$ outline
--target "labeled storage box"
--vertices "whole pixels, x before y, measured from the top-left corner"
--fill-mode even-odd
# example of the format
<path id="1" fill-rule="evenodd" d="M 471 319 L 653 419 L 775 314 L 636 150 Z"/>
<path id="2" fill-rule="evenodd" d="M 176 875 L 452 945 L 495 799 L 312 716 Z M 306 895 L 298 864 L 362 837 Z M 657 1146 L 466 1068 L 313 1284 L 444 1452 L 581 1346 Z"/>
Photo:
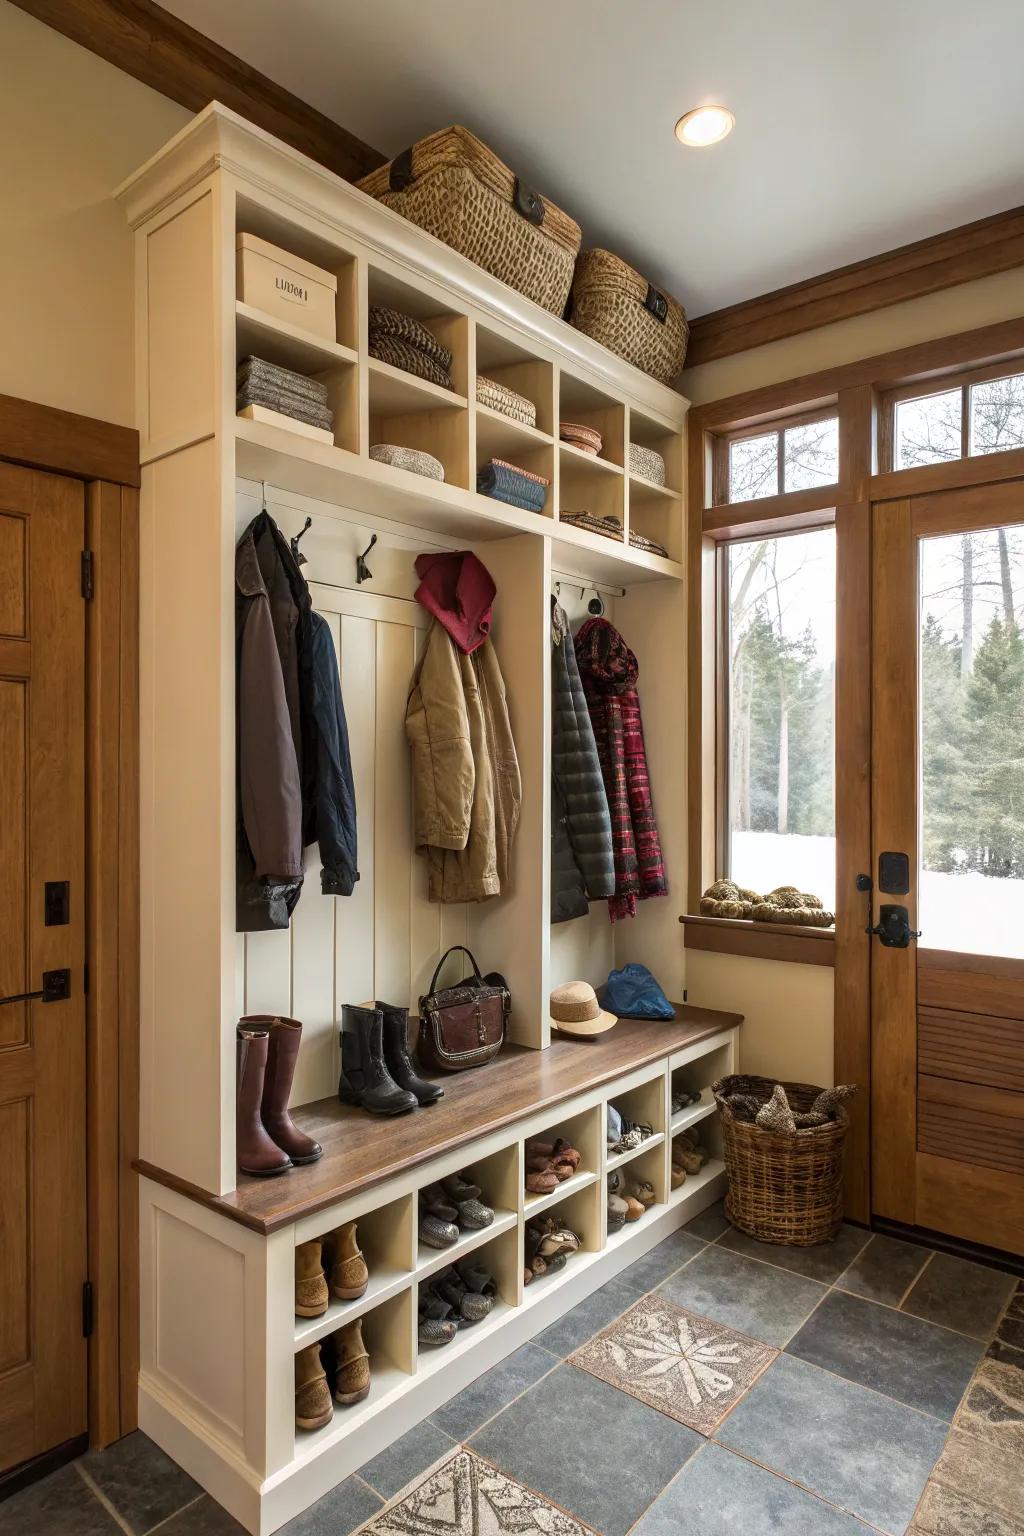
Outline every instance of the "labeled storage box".
<path id="1" fill-rule="evenodd" d="M 674 298 L 651 285 L 646 278 L 613 253 L 597 248 L 582 253 L 577 261 L 572 286 L 570 318 L 572 325 L 663 384 L 671 384 L 683 368 L 689 329 L 684 309 Z"/>
<path id="2" fill-rule="evenodd" d="M 252 234 L 240 233 L 236 237 L 236 294 L 241 301 L 291 324 L 333 341 L 337 339 L 336 330 L 337 277 L 331 272 L 318 267 Z"/>
<path id="3" fill-rule="evenodd" d="M 359 187 L 549 311 L 561 316 L 568 296 L 581 237 L 579 225 L 551 202 L 524 185 L 493 151 L 463 127 L 452 126 L 427 137 L 357 183 Z"/>

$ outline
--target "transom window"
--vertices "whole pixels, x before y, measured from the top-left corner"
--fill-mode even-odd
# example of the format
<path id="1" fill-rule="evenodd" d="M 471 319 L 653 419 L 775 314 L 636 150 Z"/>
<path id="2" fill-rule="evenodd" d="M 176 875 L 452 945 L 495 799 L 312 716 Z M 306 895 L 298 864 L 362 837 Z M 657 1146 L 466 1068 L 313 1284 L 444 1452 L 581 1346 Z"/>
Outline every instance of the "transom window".
<path id="1" fill-rule="evenodd" d="M 727 438 L 721 444 L 721 464 L 719 492 L 715 502 L 736 503 L 835 483 L 838 478 L 838 419 L 831 413 Z"/>
<path id="2" fill-rule="evenodd" d="M 898 470 L 1024 447 L 1024 373 L 1014 373 L 965 381 L 928 392 L 901 390 L 893 397 L 892 469 Z"/>

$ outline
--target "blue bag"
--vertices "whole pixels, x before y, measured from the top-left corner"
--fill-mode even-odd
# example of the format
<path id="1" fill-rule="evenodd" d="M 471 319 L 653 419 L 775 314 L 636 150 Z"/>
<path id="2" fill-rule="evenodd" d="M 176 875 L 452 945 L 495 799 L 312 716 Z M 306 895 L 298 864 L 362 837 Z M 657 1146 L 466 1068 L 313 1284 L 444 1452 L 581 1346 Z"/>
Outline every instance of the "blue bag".
<path id="1" fill-rule="evenodd" d="M 675 1018 L 675 1010 L 651 972 L 641 964 L 628 964 L 620 970 L 613 970 L 609 975 L 603 1002 L 605 1008 L 618 1016 L 655 1020 L 666 1020 Z"/>

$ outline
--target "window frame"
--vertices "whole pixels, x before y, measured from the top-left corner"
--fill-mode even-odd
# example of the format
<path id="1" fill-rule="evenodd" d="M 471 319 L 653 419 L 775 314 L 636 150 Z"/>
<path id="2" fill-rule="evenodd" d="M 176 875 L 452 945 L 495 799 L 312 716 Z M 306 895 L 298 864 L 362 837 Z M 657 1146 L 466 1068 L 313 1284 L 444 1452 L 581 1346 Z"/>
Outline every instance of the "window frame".
<path id="1" fill-rule="evenodd" d="M 968 460 L 998 458 L 1000 454 L 1021 451 L 1013 448 L 975 455 L 971 450 L 970 395 L 972 386 L 1018 376 L 1024 377 L 1024 367 L 1021 359 L 1009 359 L 984 366 L 961 370 L 928 381 L 910 382 L 885 391 L 880 397 L 878 423 L 878 460 L 880 473 L 902 474 L 935 467 L 935 465 L 913 466 L 897 469 L 895 464 L 896 442 L 896 412 L 899 404 L 909 401 L 923 400 L 957 389 L 961 394 L 960 411 L 961 453 L 953 459 L 936 460 L 935 464 L 963 463 Z"/>
<path id="2" fill-rule="evenodd" d="M 837 479 L 807 491 L 786 492 L 783 487 L 785 467 L 784 437 L 788 429 L 838 418 L 835 403 L 824 406 L 790 412 L 770 420 L 756 422 L 714 435 L 712 446 L 711 485 L 711 507 L 756 507 L 758 503 L 792 495 L 822 494 L 839 483 Z M 776 490 L 768 495 L 748 500 L 729 501 L 730 446 L 737 441 L 776 435 Z"/>

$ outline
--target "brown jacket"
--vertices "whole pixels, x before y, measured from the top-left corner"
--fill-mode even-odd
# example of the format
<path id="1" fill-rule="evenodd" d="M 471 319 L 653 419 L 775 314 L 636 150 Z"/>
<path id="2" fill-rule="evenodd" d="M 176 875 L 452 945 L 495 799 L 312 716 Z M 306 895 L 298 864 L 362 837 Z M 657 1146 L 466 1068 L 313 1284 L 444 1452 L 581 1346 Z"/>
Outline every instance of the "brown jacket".
<path id="1" fill-rule="evenodd" d="M 430 900 L 447 903 L 485 900 L 508 886 L 511 847 L 521 807 L 521 779 L 507 709 L 504 684 L 492 644 L 487 640 L 468 656 L 457 647 L 437 619 L 432 625 L 407 705 L 406 732 L 412 751 L 414 826 L 417 851 L 428 860 Z"/>

